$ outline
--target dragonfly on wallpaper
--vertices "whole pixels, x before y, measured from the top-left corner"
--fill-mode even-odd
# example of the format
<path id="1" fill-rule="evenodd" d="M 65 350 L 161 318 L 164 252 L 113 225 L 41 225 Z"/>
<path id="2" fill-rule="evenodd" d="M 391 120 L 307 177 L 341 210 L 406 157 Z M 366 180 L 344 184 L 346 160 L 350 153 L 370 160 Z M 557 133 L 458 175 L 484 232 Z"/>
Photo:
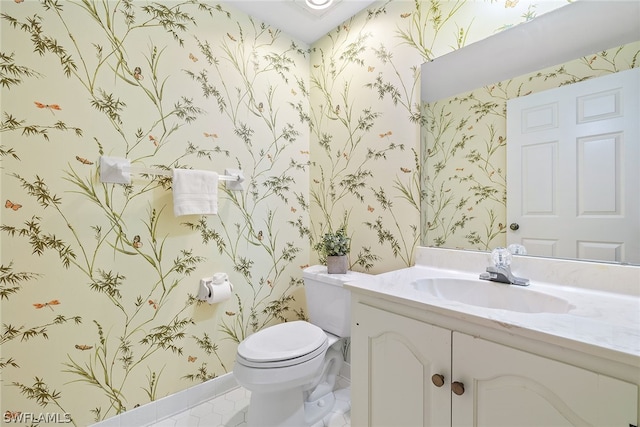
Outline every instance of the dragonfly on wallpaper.
<path id="1" fill-rule="evenodd" d="M 80 156 L 75 156 L 76 160 L 85 165 L 92 165 L 95 164 L 91 161 L 85 158 Z"/>
<path id="2" fill-rule="evenodd" d="M 35 101 L 34 100 L 34 104 L 35 104 L 37 108 L 44 109 L 46 108 L 47 109 L 53 114 L 55 114 L 53 110 L 62 110 L 62 108 L 57 104 L 45 104 Z"/>
<path id="3" fill-rule="evenodd" d="M 93 348 L 93 346 L 89 345 L 80 344 L 76 344 L 75 347 L 77 349 L 83 351 L 89 350 Z"/>
<path id="4" fill-rule="evenodd" d="M 40 309 L 45 307 L 49 307 L 53 312 L 53 310 L 52 306 L 61 304 L 60 303 L 59 300 L 51 300 L 51 301 L 43 303 L 34 303 L 33 305 L 36 309 Z"/>

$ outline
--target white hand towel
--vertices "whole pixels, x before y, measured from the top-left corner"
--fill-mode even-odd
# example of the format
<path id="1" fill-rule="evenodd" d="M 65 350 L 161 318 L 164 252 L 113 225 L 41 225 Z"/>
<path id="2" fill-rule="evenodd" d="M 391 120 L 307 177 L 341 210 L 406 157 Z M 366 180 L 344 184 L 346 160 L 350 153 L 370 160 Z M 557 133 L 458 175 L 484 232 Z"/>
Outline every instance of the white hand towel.
<path id="1" fill-rule="evenodd" d="M 218 182 L 219 178 L 217 172 L 182 169 L 173 169 L 173 179 L 172 184 L 174 208 L 174 212 L 175 216 L 199 214 L 200 215 L 206 215 L 217 214 L 218 209 L 217 204 Z"/>

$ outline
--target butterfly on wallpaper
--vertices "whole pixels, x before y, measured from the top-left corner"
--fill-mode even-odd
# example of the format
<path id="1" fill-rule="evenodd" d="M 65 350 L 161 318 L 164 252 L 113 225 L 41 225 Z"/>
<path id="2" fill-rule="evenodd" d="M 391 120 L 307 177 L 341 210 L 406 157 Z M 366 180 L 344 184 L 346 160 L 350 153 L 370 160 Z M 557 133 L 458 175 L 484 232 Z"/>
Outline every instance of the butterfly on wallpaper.
<path id="1" fill-rule="evenodd" d="M 258 105 L 258 110 L 261 112 L 263 112 L 264 107 L 263 102 L 260 102 Z"/>
<path id="2" fill-rule="evenodd" d="M 215 133 L 210 133 L 212 134 L 205 132 L 203 133 L 205 137 L 210 138 L 214 138 L 212 139 L 218 138 L 218 135 Z"/>
<path id="3" fill-rule="evenodd" d="M 11 209 L 15 211 L 16 211 L 21 208 L 22 208 L 22 205 L 11 202 L 8 198 L 5 203 L 5 208 Z"/>
<path id="4" fill-rule="evenodd" d="M 93 348 L 93 346 L 81 344 L 76 344 L 75 347 L 76 349 L 84 351 L 89 350 Z"/>
<path id="5" fill-rule="evenodd" d="M 368 205 L 367 210 L 370 212 L 374 212 L 375 208 L 370 205 Z"/>
<path id="6" fill-rule="evenodd" d="M 60 303 L 59 300 L 51 300 L 51 301 L 44 303 L 34 303 L 33 305 L 36 309 L 40 309 L 45 307 L 49 307 L 53 312 L 53 310 L 52 306 L 61 304 Z"/>
<path id="7" fill-rule="evenodd" d="M 154 146 L 159 146 L 159 142 L 158 141 L 153 135 L 149 135 L 149 139 L 152 143 L 153 141 Z"/>
<path id="8" fill-rule="evenodd" d="M 309 264 L 304 264 L 306 265 L 300 265 L 301 270 L 302 269 L 306 269 L 305 268 L 309 267 Z"/>
<path id="9" fill-rule="evenodd" d="M 189 59 L 193 61 L 193 62 L 197 62 L 198 60 L 197 56 L 196 58 L 192 53 L 189 53 Z"/>
<path id="10" fill-rule="evenodd" d="M 300 154 L 307 154 L 307 155 L 311 153 L 307 150 L 300 150 Z"/>
<path id="11" fill-rule="evenodd" d="M 76 160 L 85 165 L 92 165 L 93 163 L 93 162 L 85 158 L 79 156 L 75 156 Z"/>
<path id="12" fill-rule="evenodd" d="M 263 232 L 261 229 L 258 233 L 257 238 L 260 242 L 261 241 L 263 240 Z"/>
<path id="13" fill-rule="evenodd" d="M 297 94 L 297 92 L 293 89 L 291 89 L 291 94 L 294 96 L 298 95 Z"/>
<path id="14" fill-rule="evenodd" d="M 410 173 L 411 171 L 411 169 L 402 167 L 400 168 L 402 172 L 406 173 Z"/>
<path id="15" fill-rule="evenodd" d="M 411 13 L 404 13 L 400 15 L 403 19 L 408 17 L 411 16 Z"/>
<path id="16" fill-rule="evenodd" d="M 505 0 L 505 8 L 514 8 L 518 4 L 519 0 Z"/>
<path id="17" fill-rule="evenodd" d="M 233 316 L 237 313 L 230 311 L 225 311 L 225 314 L 228 316 Z"/>
<path id="18" fill-rule="evenodd" d="M 376 69 L 375 68 L 374 66 L 368 66 L 368 72 L 372 72 Z"/>
<path id="19" fill-rule="evenodd" d="M 388 131 L 388 132 L 380 134 L 379 133 L 380 138 L 384 138 L 388 136 L 391 136 L 392 135 L 392 131 Z"/>
<path id="20" fill-rule="evenodd" d="M 134 69 L 134 73 L 133 75 L 136 80 L 141 81 L 145 78 L 144 77 L 142 74 L 142 71 L 140 67 L 135 67 Z"/>
<path id="21" fill-rule="evenodd" d="M 159 308 L 158 307 L 157 303 L 153 300 L 149 299 L 148 302 L 149 305 L 151 306 L 155 309 Z"/>
<path id="22" fill-rule="evenodd" d="M 290 209 L 292 213 L 296 213 L 297 209 L 295 207 L 291 207 Z"/>
<path id="23" fill-rule="evenodd" d="M 45 108 L 52 112 L 53 115 L 54 113 L 53 109 L 54 110 L 62 110 L 62 108 L 57 104 L 45 104 L 35 101 L 34 102 L 35 106 L 40 109 L 45 109 Z"/>
<path id="24" fill-rule="evenodd" d="M 134 236 L 134 237 L 132 246 L 137 249 L 138 249 L 143 246 L 143 244 L 139 235 Z"/>
<path id="25" fill-rule="evenodd" d="M 192 363 L 196 361 L 197 359 L 197 357 L 193 356 L 188 356 L 188 362 L 191 362 Z"/>

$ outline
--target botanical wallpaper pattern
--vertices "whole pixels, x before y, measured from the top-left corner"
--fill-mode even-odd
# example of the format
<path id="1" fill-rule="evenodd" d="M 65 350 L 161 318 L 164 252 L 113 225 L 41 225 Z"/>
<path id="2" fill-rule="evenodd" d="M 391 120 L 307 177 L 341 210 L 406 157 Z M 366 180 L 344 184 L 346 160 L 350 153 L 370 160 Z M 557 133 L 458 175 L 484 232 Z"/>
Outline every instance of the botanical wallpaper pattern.
<path id="1" fill-rule="evenodd" d="M 411 265 L 420 236 L 420 127 L 427 117 L 419 99 L 420 63 L 567 3 L 563 1 L 380 1 L 338 27 L 311 47 L 234 9 L 233 2 L 112 0 L 3 0 L 0 4 L 0 192 L 5 205 L 0 214 L 0 406 L 1 414 L 55 412 L 70 414 L 73 425 L 84 426 L 232 371 L 238 342 L 251 333 L 274 323 L 306 317 L 301 268 L 321 260 L 315 247 L 324 231 L 345 225 L 352 240 L 350 263 L 354 269 L 376 273 Z M 127 157 L 133 165 L 169 170 L 178 167 L 224 172 L 226 168 L 242 169 L 246 178 L 244 192 L 229 191 L 220 183 L 218 216 L 173 216 L 170 177 L 134 176 L 130 185 L 100 183 L 99 156 Z M 212 306 L 196 301 L 199 278 L 226 271 L 235 287 L 232 299 Z"/>
<path id="2" fill-rule="evenodd" d="M 507 209 L 506 163 L 507 125 L 506 112 L 508 100 L 514 98 L 574 83 L 640 66 L 640 42 L 635 42 L 542 70 L 486 86 L 482 88 L 424 105 L 427 121 L 423 134 L 423 188 L 426 192 L 422 207 L 422 244 L 429 246 L 485 250 L 506 245 Z"/>
<path id="3" fill-rule="evenodd" d="M 312 239 L 326 230 L 334 230 L 345 224 L 352 238 L 351 263 L 354 269 L 364 269 L 376 273 L 412 265 L 415 247 L 421 243 L 420 217 L 421 203 L 427 195 L 420 182 L 422 163 L 420 151 L 420 127 L 426 124 L 427 112 L 420 102 L 420 65 L 441 55 L 566 4 L 566 1 L 527 2 L 521 1 L 460 1 L 402 1 L 380 2 L 343 24 L 313 45 L 311 57 L 311 177 L 310 199 Z"/>

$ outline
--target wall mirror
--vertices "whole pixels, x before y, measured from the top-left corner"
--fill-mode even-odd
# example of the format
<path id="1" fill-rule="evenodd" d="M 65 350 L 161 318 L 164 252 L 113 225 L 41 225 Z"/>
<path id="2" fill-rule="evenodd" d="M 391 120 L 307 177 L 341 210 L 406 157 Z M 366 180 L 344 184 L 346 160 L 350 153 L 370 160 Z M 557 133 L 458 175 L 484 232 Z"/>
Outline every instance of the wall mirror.
<path id="1" fill-rule="evenodd" d="M 421 208 L 421 242 L 423 246 L 484 250 L 506 245 L 509 222 L 507 215 L 507 166 L 506 100 L 571 84 L 640 66 L 640 1 L 593 1 L 583 0 L 567 5 L 522 24 L 423 64 L 421 78 L 422 103 L 428 121 L 421 131 L 421 181 L 423 196 Z M 612 262 L 606 249 L 602 258 L 595 256 L 593 251 L 583 257 L 578 249 L 574 258 Z M 640 198 L 640 182 L 634 179 L 620 184 Z M 635 222 L 628 232 L 640 245 L 640 217 L 636 214 Z M 623 249 L 618 262 L 640 264 L 640 259 L 627 259 Z M 555 253 L 551 250 L 542 256 L 573 257 Z M 566 193 L 563 197 L 577 197 Z"/>

